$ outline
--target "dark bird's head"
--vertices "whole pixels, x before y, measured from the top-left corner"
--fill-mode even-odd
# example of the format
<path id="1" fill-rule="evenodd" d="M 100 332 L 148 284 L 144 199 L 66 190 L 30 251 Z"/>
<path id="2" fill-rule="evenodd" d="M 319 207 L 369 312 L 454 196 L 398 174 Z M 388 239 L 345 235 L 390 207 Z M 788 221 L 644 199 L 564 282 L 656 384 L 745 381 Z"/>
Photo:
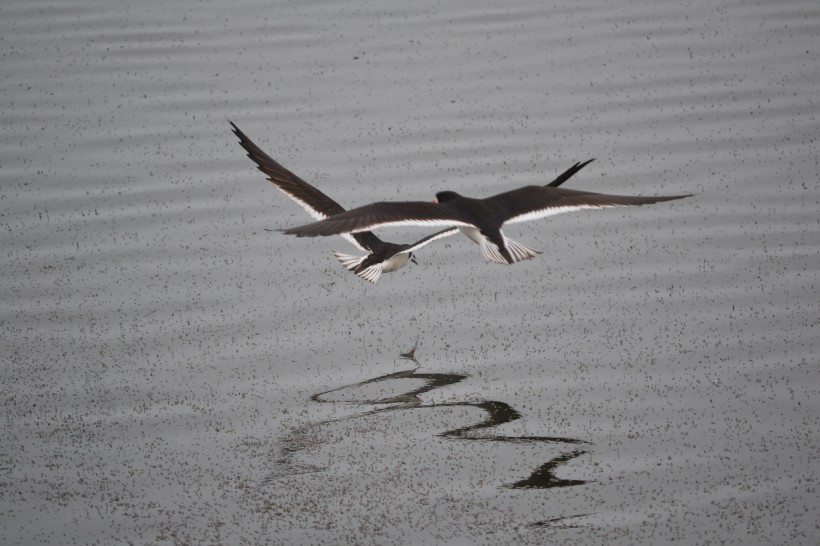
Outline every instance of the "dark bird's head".
<path id="1" fill-rule="evenodd" d="M 451 191 L 444 191 L 436 194 L 432 201 L 435 203 L 446 203 L 462 197 L 458 193 Z"/>

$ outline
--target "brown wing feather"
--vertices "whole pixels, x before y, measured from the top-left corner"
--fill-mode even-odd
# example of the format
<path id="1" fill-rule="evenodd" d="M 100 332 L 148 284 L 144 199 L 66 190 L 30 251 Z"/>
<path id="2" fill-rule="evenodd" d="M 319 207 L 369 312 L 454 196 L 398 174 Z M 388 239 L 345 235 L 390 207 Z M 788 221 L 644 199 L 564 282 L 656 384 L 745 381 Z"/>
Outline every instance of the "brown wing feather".
<path id="1" fill-rule="evenodd" d="M 417 202 L 379 202 L 367 205 L 338 214 L 319 222 L 284 230 L 285 233 L 300 236 L 325 236 L 371 230 L 383 225 L 452 225 L 465 224 L 462 220 L 454 217 L 445 207 L 435 203 L 419 201 Z"/>
<path id="2" fill-rule="evenodd" d="M 529 186 L 491 197 L 486 200 L 507 222 L 516 218 L 530 216 L 534 219 L 543 211 L 543 216 L 547 216 L 557 210 L 568 208 L 583 208 L 640 205 L 649 204 L 685 198 L 691 195 L 663 196 L 633 196 L 611 195 L 554 187 Z"/>
<path id="3" fill-rule="evenodd" d="M 318 213 L 325 216 L 332 216 L 346 210 L 331 198 L 277 162 L 264 152 L 231 121 L 229 121 L 235 134 L 239 138 L 241 146 L 246 150 L 247 154 L 257 165 L 258 169 L 268 176 L 271 182 L 294 199 L 300 201 Z"/>

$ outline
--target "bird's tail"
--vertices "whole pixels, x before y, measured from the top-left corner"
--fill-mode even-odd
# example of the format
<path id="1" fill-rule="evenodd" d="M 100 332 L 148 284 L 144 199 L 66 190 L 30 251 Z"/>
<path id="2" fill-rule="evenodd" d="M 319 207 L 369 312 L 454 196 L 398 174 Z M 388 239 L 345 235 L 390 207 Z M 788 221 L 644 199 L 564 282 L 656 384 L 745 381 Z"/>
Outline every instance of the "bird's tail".
<path id="1" fill-rule="evenodd" d="M 333 250 L 333 254 L 346 269 L 353 271 L 366 259 L 367 255 L 359 257 L 346 254 Z"/>
<path id="2" fill-rule="evenodd" d="M 485 237 L 480 238 L 480 245 L 482 253 L 487 260 L 499 264 L 508 265 L 532 258 L 543 252 L 526 246 L 502 235 L 509 259 L 502 252 L 492 241 Z"/>
<path id="3" fill-rule="evenodd" d="M 372 283 L 376 283 L 379 279 L 382 273 L 382 264 L 376 264 L 362 269 L 360 264 L 370 255 L 360 256 L 354 256 L 345 254 L 334 250 L 333 254 L 345 268 L 357 275 L 359 277 Z"/>
<path id="4" fill-rule="evenodd" d="M 535 257 L 537 255 L 542 253 L 542 251 L 532 248 L 505 237 L 505 243 L 514 263 Z"/>

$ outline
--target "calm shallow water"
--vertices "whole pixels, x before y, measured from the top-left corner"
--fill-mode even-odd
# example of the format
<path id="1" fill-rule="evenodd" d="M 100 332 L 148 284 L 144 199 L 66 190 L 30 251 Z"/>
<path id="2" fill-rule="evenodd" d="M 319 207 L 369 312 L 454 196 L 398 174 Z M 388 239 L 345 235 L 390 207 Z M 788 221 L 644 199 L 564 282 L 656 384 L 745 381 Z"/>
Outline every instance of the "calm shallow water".
<path id="1" fill-rule="evenodd" d="M 0 447 L 0 535 L 5 543 L 294 543 L 734 543 L 813 544 L 817 534 L 818 366 L 820 238 L 817 98 L 820 16 L 813 2 L 663 2 L 637 5 L 509 3 L 293 3 L 11 3 L 0 6 L 0 142 L 0 220 L 4 258 L 0 263 L 3 420 Z M 692 199 L 648 207 L 569 215 L 516 226 L 508 235 L 545 253 L 514 268 L 485 264 L 476 246 L 460 235 L 427 247 L 411 265 L 370 286 L 340 268 L 329 249 L 351 250 L 342 239 L 304 240 L 264 231 L 302 224 L 310 218 L 257 173 L 228 128 L 228 117 L 276 159 L 349 207 L 381 199 L 425 199 L 444 188 L 482 197 L 528 183 L 545 183 L 577 161 L 597 157 L 567 187 L 626 194 L 696 193 Z M 368 383 L 416 366 L 398 356 L 418 340 L 419 371 Z M 566 480 L 558 487 L 511 487 L 535 476 Z M 386 233 L 388 240 L 412 240 L 420 231 Z"/>

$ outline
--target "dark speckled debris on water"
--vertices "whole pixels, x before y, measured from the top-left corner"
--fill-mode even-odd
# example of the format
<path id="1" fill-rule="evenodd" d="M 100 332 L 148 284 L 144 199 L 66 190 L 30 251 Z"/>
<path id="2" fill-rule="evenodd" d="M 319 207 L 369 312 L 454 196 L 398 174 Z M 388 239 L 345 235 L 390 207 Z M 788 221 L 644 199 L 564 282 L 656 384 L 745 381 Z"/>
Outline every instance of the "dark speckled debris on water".
<path id="1" fill-rule="evenodd" d="M 0 9 L 0 142 L 0 404 L 0 544 L 783 544 L 816 545 L 820 398 L 817 332 L 820 314 L 818 122 L 820 19 L 816 0 L 780 2 L 438 1 L 203 2 L 196 0 L 40 1 L 4 0 Z M 258 173 L 226 126 L 230 118 L 274 158 L 350 208 L 381 201 L 428 201 L 443 189 L 484 197 L 527 185 L 544 185 L 575 162 L 598 158 L 572 186 L 611 195 L 696 195 L 669 205 L 567 214 L 505 227 L 504 234 L 544 252 L 511 268 L 485 264 L 473 243 L 459 234 L 426 246 L 420 259 L 372 285 L 347 272 L 329 253 L 356 251 L 340 237 L 305 239 L 270 232 L 306 223 L 305 214 Z M 415 241 L 425 230 L 397 227 L 378 231 L 386 240 Z"/>

